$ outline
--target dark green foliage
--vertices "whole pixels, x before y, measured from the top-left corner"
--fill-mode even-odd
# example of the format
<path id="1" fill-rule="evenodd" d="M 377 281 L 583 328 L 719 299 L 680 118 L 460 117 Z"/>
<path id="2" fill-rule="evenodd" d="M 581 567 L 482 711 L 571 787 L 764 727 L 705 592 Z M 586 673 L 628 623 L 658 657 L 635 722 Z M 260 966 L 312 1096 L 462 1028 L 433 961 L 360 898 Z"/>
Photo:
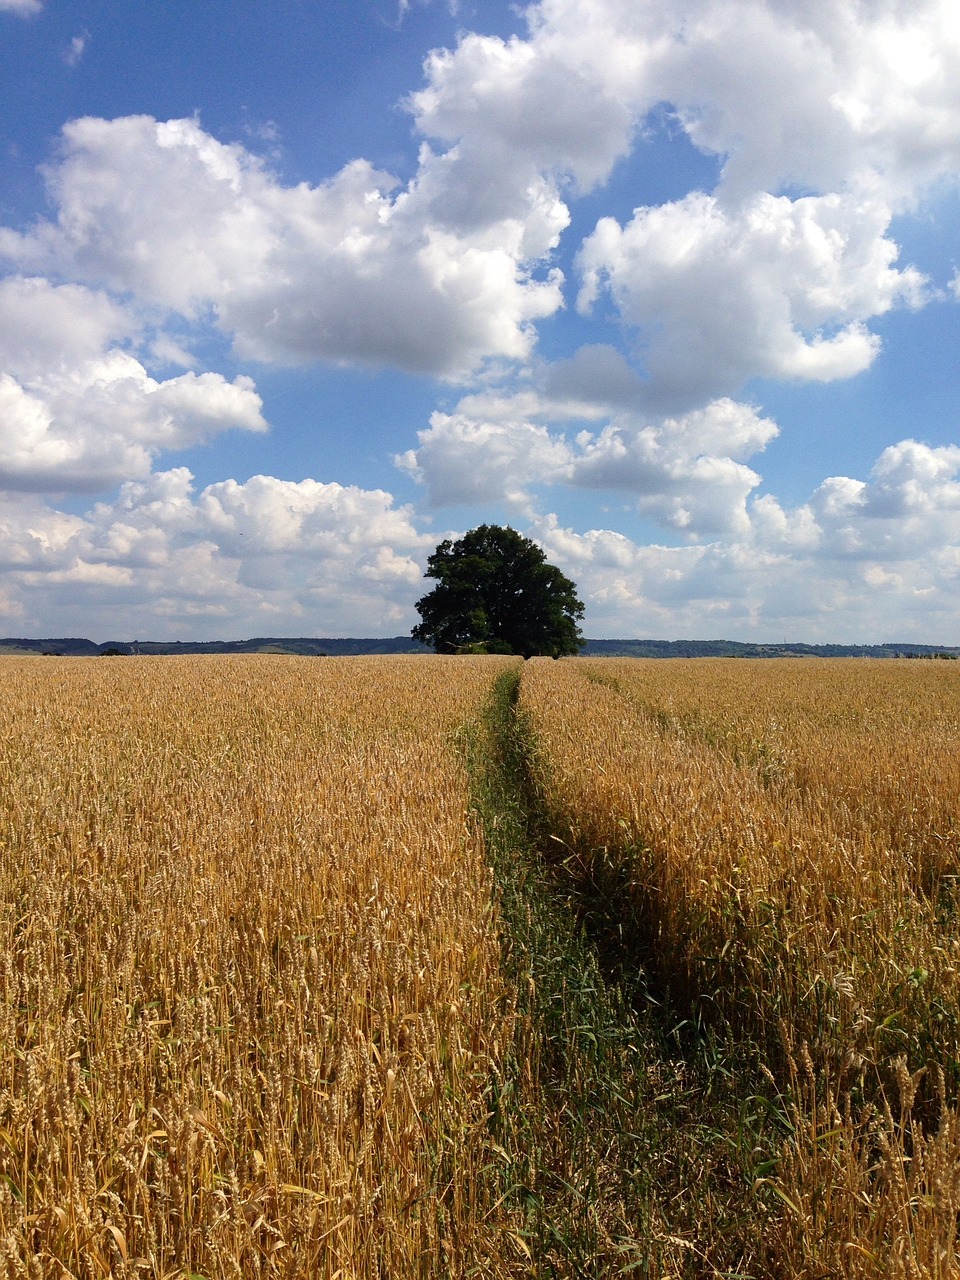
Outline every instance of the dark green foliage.
<path id="1" fill-rule="evenodd" d="M 577 654 L 584 642 L 577 624 L 584 611 L 573 582 L 547 561 L 544 553 L 535 543 L 508 527 L 482 525 L 455 541 L 444 540 L 429 559 L 426 577 L 437 579 L 438 585 L 415 605 L 423 620 L 413 630 L 411 636 L 443 653 L 479 652 L 558 657 Z"/>

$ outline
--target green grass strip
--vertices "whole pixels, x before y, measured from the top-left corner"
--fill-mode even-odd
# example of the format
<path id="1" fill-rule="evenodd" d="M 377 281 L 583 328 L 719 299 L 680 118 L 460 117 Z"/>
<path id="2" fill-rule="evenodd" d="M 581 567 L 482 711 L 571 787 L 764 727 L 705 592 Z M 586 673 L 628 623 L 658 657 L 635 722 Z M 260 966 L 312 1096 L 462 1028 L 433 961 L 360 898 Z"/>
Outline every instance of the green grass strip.
<path id="1" fill-rule="evenodd" d="M 645 1213 L 650 1199 L 651 1132 L 635 1132 L 636 1097 L 644 1092 L 644 1032 L 621 989 L 606 982 L 594 950 L 537 849 L 537 818 L 528 796 L 522 728 L 515 712 L 520 670 L 500 676 L 471 756 L 475 807 L 481 821 L 498 888 L 505 970 L 516 996 L 514 1052 L 493 1097 L 491 1124 L 504 1158 L 504 1194 L 525 1210 L 524 1238 L 531 1252 L 532 1274 L 539 1276 L 646 1274 L 652 1233 Z"/>

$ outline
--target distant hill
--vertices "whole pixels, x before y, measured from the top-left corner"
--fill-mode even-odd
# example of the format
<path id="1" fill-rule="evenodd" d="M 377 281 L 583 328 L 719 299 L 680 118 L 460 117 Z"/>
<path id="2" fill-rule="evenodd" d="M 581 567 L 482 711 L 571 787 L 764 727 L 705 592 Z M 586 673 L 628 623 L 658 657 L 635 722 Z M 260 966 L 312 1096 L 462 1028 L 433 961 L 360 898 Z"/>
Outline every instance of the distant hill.
<path id="1" fill-rule="evenodd" d="M 112 641 L 96 644 L 86 639 L 70 638 L 37 639 L 11 638 L 0 640 L 0 653 L 43 653 L 61 656 L 94 656 L 112 653 L 150 655 L 277 653 L 306 656 L 341 656 L 396 653 L 426 653 L 431 651 L 408 636 L 381 639 L 371 638 L 279 638 L 265 637 L 234 641 Z"/>
<path id="2" fill-rule="evenodd" d="M 216 654 L 271 653 L 311 656 L 335 656 L 430 653 L 429 649 L 407 636 L 385 638 L 258 638 L 234 641 L 108 641 L 100 645 L 83 638 L 57 638 L 51 639 L 9 638 L 0 640 L 0 654 L 52 654 L 57 656 Z M 733 657 L 756 658 L 796 657 L 864 657 L 879 658 L 902 657 L 960 657 L 960 648 L 906 643 L 863 645 L 756 644 L 721 640 L 660 641 L 647 639 L 588 639 L 582 653 L 587 656 L 670 658 L 683 657 Z"/>
<path id="3" fill-rule="evenodd" d="M 906 643 L 886 643 L 878 645 L 802 644 L 759 644 L 720 640 L 696 641 L 692 640 L 670 641 L 613 639 L 609 640 L 588 640 L 583 652 L 585 656 L 618 656 L 663 658 L 680 657 L 738 657 L 761 658 L 792 657 L 866 657 L 870 658 L 960 656 L 960 648 Z"/>

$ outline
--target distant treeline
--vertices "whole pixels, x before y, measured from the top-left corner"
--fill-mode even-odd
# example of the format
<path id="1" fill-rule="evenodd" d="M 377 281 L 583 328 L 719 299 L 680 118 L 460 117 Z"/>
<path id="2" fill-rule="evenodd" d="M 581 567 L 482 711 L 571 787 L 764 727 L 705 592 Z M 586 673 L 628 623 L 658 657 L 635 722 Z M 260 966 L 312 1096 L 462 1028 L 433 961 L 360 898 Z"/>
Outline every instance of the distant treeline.
<path id="1" fill-rule="evenodd" d="M 99 645 L 85 638 L 61 638 L 49 639 L 11 638 L 0 640 L 0 655 L 37 653 L 61 656 L 93 656 L 273 653 L 307 656 L 336 656 L 427 653 L 432 651 L 407 636 L 385 638 L 257 638 L 235 641 L 109 641 Z M 588 639 L 582 652 L 586 656 L 673 658 L 682 657 L 720 657 L 773 658 L 782 657 L 959 658 L 960 647 L 899 643 L 860 645 L 758 644 L 720 640 L 694 640 L 664 641 L 644 639 Z"/>
<path id="2" fill-rule="evenodd" d="M 0 640 L 0 653 L 41 653 L 61 656 L 166 655 L 276 653 L 306 656 L 341 656 L 398 653 L 426 653 L 432 651 L 408 637 L 377 638 L 278 638 L 263 637 L 236 641 L 110 641 L 98 644 L 83 638 L 34 639 L 14 638 Z"/>
<path id="3" fill-rule="evenodd" d="M 906 643 L 886 643 L 877 645 L 807 644 L 798 643 L 760 644 L 720 640 L 695 641 L 617 640 L 588 640 L 583 651 L 585 656 L 680 657 L 724 657 L 769 658 L 786 657 L 955 658 L 960 656 L 960 648 Z"/>

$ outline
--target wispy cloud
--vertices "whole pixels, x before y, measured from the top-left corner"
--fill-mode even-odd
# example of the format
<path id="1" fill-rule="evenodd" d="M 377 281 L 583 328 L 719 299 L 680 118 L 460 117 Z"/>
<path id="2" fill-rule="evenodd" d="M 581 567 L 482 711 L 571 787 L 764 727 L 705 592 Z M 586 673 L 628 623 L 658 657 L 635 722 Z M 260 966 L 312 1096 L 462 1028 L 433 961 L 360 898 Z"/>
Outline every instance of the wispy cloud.
<path id="1" fill-rule="evenodd" d="M 42 8 L 42 0 L 0 0 L 0 12 L 10 12 L 22 16 L 31 16 L 40 12 Z"/>
<path id="2" fill-rule="evenodd" d="M 399 29 L 406 15 L 410 11 L 412 0 L 397 0 L 397 14 L 394 26 Z M 445 0 L 445 7 L 452 16 L 456 17 L 460 10 L 460 0 Z M 433 0 L 416 0 L 416 3 L 422 7 L 430 4 Z"/>
<path id="3" fill-rule="evenodd" d="M 89 33 L 85 31 L 74 37 L 62 54 L 63 61 L 70 67 L 74 67 L 78 65 L 84 54 L 89 38 Z"/>

